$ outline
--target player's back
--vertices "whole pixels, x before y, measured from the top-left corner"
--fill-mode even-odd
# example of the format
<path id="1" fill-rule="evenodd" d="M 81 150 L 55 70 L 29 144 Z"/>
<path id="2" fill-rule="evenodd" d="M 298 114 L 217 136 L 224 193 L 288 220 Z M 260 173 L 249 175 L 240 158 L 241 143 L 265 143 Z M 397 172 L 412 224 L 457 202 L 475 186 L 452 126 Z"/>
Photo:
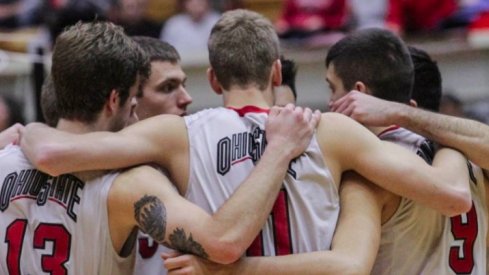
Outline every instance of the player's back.
<path id="1" fill-rule="evenodd" d="M 190 145 L 190 174 L 186 197 L 210 213 L 215 212 L 231 195 L 249 174 L 265 149 L 265 125 L 268 111 L 252 106 L 247 106 L 241 109 L 218 108 L 205 110 L 185 118 Z M 248 255 L 280 255 L 329 249 L 339 213 L 339 198 L 336 186 L 325 163 L 319 146 L 314 136 L 304 155 L 292 161 L 270 217 L 260 234 L 248 251 Z"/>
<path id="2" fill-rule="evenodd" d="M 487 212 L 485 204 L 485 194 L 483 176 L 480 170 L 474 169 L 475 173 L 471 173 L 470 187 L 473 200 L 473 208 L 466 214 L 449 218 L 436 211 L 402 197 L 397 210 L 393 215 L 382 227 L 381 243 L 372 274 L 486 274 L 486 251 L 485 247 L 487 227 Z M 424 138 L 404 129 L 394 129 L 381 136 L 382 139 L 391 141 L 411 149 L 422 156 L 427 156 L 427 151 L 419 149 L 427 145 Z"/>
<path id="3" fill-rule="evenodd" d="M 113 248 L 109 232 L 107 213 L 107 195 L 116 174 L 108 174 L 97 179 L 85 182 L 74 176 L 68 174 L 53 178 L 33 168 L 23 155 L 19 147 L 11 145 L 0 151 L 0 239 L 6 241 L 0 243 L 0 274 L 129 274 L 132 269 L 134 255 L 122 259 Z"/>

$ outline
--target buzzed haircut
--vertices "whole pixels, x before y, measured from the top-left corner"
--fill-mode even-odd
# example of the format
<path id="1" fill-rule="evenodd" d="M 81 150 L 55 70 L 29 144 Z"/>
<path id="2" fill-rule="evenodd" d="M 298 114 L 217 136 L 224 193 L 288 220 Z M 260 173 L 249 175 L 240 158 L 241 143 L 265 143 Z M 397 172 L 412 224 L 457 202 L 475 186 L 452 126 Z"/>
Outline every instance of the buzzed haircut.
<path id="1" fill-rule="evenodd" d="M 270 21 L 258 13 L 246 10 L 239 9 L 225 12 L 214 26 L 211 32 L 208 44 L 210 63 L 215 72 L 217 79 L 224 89 L 227 90 L 232 86 L 237 86 L 243 88 L 253 85 L 264 91 L 268 84 L 273 62 L 279 59 L 279 40 L 274 28 Z"/>
<path id="2" fill-rule="evenodd" d="M 414 76 L 412 62 L 407 48 L 399 37 L 387 30 L 374 28 L 361 30 L 350 34 L 338 42 L 330 49 L 326 58 L 326 67 L 333 64 L 336 74 L 342 81 L 345 89 L 352 90 L 357 81 L 363 82 L 370 90 L 373 95 L 386 100 L 399 102 L 408 103 L 411 98 L 411 94 Z"/>
<path id="3" fill-rule="evenodd" d="M 137 77 L 147 78 L 149 70 L 149 60 L 137 43 L 123 32 L 122 28 L 108 22 L 79 23 L 68 28 L 57 37 L 53 52 L 51 73 L 53 80 L 54 88 L 58 102 L 58 113 L 60 118 L 75 120 L 86 123 L 91 123 L 95 121 L 98 114 L 102 109 L 112 90 L 118 92 L 121 105 L 125 104 L 129 96 L 129 90 L 136 82 Z"/>
<path id="4" fill-rule="evenodd" d="M 440 106 L 442 94 L 442 80 L 439 68 L 436 62 L 432 60 L 428 53 L 421 49 L 412 46 L 408 46 L 414 68 L 414 83 L 413 87 L 412 98 L 417 102 L 418 106 L 424 109 L 436 112 L 438 112 Z"/>
<path id="5" fill-rule="evenodd" d="M 134 39 L 148 56 L 151 62 L 156 61 L 169 62 L 173 64 L 178 63 L 181 59 L 179 54 L 175 48 L 170 44 L 166 42 L 152 37 L 142 36 L 133 36 L 132 38 Z"/>

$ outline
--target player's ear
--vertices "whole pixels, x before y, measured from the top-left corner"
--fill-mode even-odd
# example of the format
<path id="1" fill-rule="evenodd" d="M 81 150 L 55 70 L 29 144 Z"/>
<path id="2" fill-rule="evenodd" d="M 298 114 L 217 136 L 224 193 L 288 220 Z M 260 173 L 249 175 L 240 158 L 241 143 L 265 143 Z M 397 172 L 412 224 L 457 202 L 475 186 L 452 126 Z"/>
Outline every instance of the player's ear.
<path id="1" fill-rule="evenodd" d="M 282 65 L 280 59 L 276 59 L 278 60 L 275 60 L 272 66 L 271 74 L 272 82 L 272 86 L 277 87 L 275 86 L 280 86 L 282 83 Z"/>
<path id="2" fill-rule="evenodd" d="M 413 107 L 417 108 L 418 106 L 417 102 L 413 99 L 410 99 L 409 105 Z"/>
<path id="3" fill-rule="evenodd" d="M 354 86 L 354 89 L 358 91 L 366 94 L 370 94 L 366 85 L 361 81 L 357 81 Z"/>
<path id="4" fill-rule="evenodd" d="M 212 89 L 213 89 L 215 93 L 220 94 L 218 95 L 222 94 L 222 88 L 215 74 L 215 72 L 212 67 L 209 67 L 207 70 L 207 74 L 208 80 Z"/>
<path id="5" fill-rule="evenodd" d="M 119 106 L 120 101 L 119 92 L 114 89 L 113 89 L 110 94 L 108 99 L 106 103 L 106 111 L 110 114 L 114 114 Z"/>

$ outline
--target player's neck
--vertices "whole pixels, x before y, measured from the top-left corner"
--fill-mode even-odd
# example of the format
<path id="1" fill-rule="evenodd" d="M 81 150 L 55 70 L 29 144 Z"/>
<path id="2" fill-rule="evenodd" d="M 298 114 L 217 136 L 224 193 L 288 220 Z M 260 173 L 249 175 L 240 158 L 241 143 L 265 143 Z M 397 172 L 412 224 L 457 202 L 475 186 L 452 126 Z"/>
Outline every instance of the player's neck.
<path id="1" fill-rule="evenodd" d="M 79 121 L 74 120 L 60 119 L 58 123 L 56 128 L 59 130 L 72 133 L 78 134 L 82 134 L 97 131 L 104 131 L 105 129 L 96 123 L 90 124 Z"/>
<path id="2" fill-rule="evenodd" d="M 267 109 L 273 104 L 273 98 L 271 90 L 260 91 L 260 90 L 254 87 L 245 89 L 239 88 L 233 88 L 228 91 L 224 91 L 223 94 L 224 106 L 229 107 L 240 108 L 249 105 Z"/>

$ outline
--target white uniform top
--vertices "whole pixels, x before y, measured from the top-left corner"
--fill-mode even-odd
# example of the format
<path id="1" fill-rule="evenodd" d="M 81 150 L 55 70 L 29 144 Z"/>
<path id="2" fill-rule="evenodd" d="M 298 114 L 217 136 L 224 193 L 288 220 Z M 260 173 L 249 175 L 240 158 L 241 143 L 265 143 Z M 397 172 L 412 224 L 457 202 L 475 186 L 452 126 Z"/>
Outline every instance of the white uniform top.
<path id="1" fill-rule="evenodd" d="M 112 183 L 117 174 L 112 173 L 92 181 L 84 182 L 72 175 L 67 174 L 54 178 L 34 169 L 17 146 L 10 145 L 0 152 L 0 241 L 0 274 L 131 274 L 134 262 L 134 251 L 128 258 L 121 258 L 113 248 L 109 231 L 107 209 L 107 196 Z"/>
<path id="2" fill-rule="evenodd" d="M 166 252 L 172 251 L 172 250 L 162 245 L 160 245 L 149 236 L 145 233 L 138 231 L 138 237 L 136 249 L 137 249 L 136 256 L 135 266 L 133 275 L 144 275 L 148 274 L 155 275 L 165 275 L 168 273 L 166 268 L 164 268 L 162 258 L 160 257 L 161 253 Z"/>
<path id="3" fill-rule="evenodd" d="M 473 202 L 473 208 L 466 214 L 450 218 L 446 217 L 432 209 L 425 207 L 406 198 L 402 198 L 399 207 L 392 217 L 382 227 L 380 248 L 371 274 L 486 274 L 486 246 L 487 214 L 483 176 L 479 168 L 473 176 L 470 183 Z M 379 136 L 384 140 L 393 141 L 414 151 L 421 147 L 425 139 L 418 135 L 401 128 L 396 128 Z"/>
<path id="4" fill-rule="evenodd" d="M 221 107 L 202 111 L 184 118 L 187 124 L 190 149 L 190 174 L 186 198 L 213 214 L 234 192 L 250 173 L 265 149 L 265 138 L 264 125 L 267 118 L 267 111 L 253 106 L 247 106 L 241 109 L 235 110 Z M 262 231 L 248 250 L 248 255 L 258 256 L 262 255 L 269 256 L 325 250 L 330 248 L 339 213 L 339 198 L 338 191 L 328 169 L 325 165 L 321 150 L 314 137 L 305 153 L 291 163 L 282 188 L 271 214 Z"/>

